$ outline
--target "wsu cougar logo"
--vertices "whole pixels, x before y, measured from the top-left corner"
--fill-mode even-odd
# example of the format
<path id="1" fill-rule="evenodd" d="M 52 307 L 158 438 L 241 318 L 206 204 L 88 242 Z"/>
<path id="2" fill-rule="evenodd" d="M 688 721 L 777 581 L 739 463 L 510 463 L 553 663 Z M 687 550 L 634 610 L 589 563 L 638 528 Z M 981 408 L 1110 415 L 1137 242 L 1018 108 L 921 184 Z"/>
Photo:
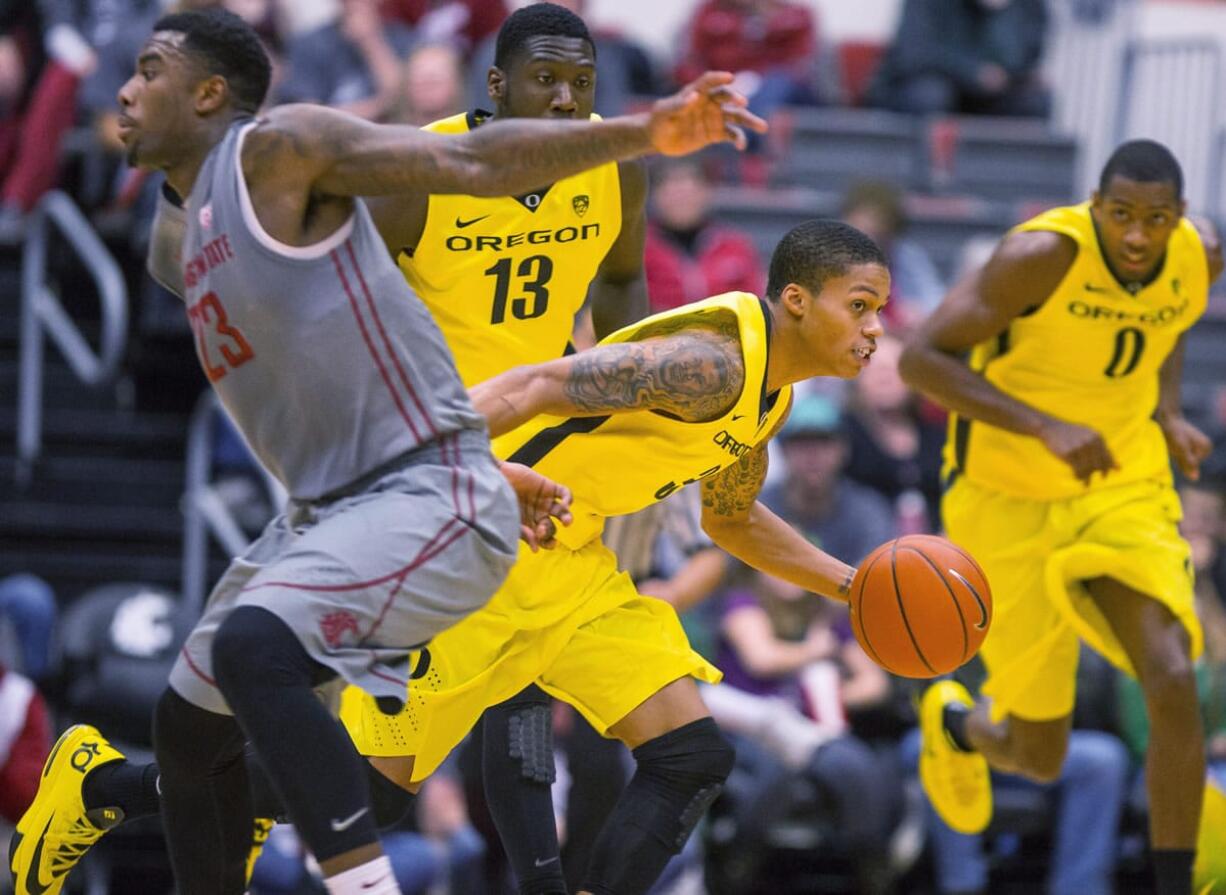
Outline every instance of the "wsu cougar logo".
<path id="1" fill-rule="evenodd" d="M 336 648 L 346 632 L 350 632 L 356 636 L 358 632 L 357 618 L 351 612 L 344 610 L 338 610 L 322 617 L 320 621 L 320 628 L 326 642 L 330 648 Z"/>

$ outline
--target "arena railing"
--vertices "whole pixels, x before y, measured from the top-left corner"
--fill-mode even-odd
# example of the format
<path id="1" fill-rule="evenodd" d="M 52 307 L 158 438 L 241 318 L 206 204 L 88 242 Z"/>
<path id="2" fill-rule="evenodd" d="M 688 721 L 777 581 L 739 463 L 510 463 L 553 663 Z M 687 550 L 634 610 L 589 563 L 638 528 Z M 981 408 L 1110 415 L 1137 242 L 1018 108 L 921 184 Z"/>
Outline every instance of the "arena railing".
<path id="1" fill-rule="evenodd" d="M 28 484 L 42 448 L 44 338 L 49 337 L 58 347 L 75 375 L 87 386 L 100 386 L 115 377 L 125 349 L 128 327 L 128 291 L 119 266 L 73 200 L 58 190 L 47 193 L 29 215 L 22 257 L 22 313 L 20 329 L 19 386 L 17 436 L 17 483 Z M 101 304 L 101 331 L 96 354 L 61 302 L 49 274 L 48 249 L 53 224 L 67 240 L 97 286 Z"/>
<path id="2" fill-rule="evenodd" d="M 181 590 L 185 610 L 193 617 L 202 610 L 207 593 L 209 536 L 213 535 L 228 557 L 241 555 L 251 542 L 212 483 L 215 437 L 221 407 L 215 393 L 209 388 L 200 395 L 192 414 L 188 431 L 185 470 L 185 486 L 181 507 L 184 517 Z M 258 466 L 272 506 L 278 507 L 284 504 L 287 496 L 279 484 Z"/>

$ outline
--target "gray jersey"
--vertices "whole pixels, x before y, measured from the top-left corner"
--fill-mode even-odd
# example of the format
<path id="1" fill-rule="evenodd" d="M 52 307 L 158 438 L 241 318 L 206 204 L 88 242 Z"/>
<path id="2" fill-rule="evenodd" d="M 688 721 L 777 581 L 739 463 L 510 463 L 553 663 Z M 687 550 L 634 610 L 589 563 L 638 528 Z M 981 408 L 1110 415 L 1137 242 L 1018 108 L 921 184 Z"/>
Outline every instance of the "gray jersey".
<path id="1" fill-rule="evenodd" d="M 254 453 L 296 499 L 313 499 L 333 492 L 423 444 L 463 429 L 484 429 L 484 422 L 471 406 L 440 330 L 393 263 L 362 202 L 356 201 L 354 214 L 337 232 L 311 247 L 294 247 L 280 243 L 264 231 L 256 218 L 241 170 L 241 146 L 254 121 L 240 119 L 206 158 L 186 205 L 187 223 L 182 252 L 184 298 L 203 370 Z"/>

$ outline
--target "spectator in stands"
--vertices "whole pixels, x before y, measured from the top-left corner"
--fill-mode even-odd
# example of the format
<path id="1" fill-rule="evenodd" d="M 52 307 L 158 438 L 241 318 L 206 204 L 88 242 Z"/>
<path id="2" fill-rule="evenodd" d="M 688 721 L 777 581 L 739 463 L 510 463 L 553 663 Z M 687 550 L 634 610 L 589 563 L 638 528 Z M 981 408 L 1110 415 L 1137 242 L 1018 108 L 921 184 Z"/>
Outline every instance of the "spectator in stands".
<path id="1" fill-rule="evenodd" d="M 700 162 L 693 159 L 662 160 L 654 173 L 651 195 L 651 212 L 644 256 L 650 302 L 653 312 L 674 308 L 713 295 L 736 290 L 760 294 L 765 282 L 764 272 L 756 247 L 748 235 L 732 227 L 714 222 L 710 216 L 711 188 Z"/>
<path id="2" fill-rule="evenodd" d="M 1019 776 L 992 773 L 993 794 L 999 804 L 1012 806 L 1012 811 L 1003 811 L 991 833 L 1011 837 L 1016 826 L 1051 830 L 1045 893 L 1049 895 L 1112 895 L 1121 817 L 1131 778 L 1128 752 L 1120 738 L 1109 730 L 1118 722 L 1108 707 L 1119 675 L 1102 657 L 1084 649 L 1078 673 L 1078 698 L 1068 750 L 1058 781 L 1043 785 Z M 940 895 L 986 895 L 989 891 L 989 861 L 985 834 L 965 835 L 950 829 L 929 806 L 927 831 L 933 851 L 937 888 Z M 916 730 L 902 745 L 906 766 L 915 769 L 921 743 Z M 975 667 L 969 674 L 978 676 L 982 668 Z"/>
<path id="3" fill-rule="evenodd" d="M 411 47 L 414 34 L 401 22 L 383 22 L 377 0 L 341 0 L 337 17 L 324 25 L 292 38 L 288 44 L 287 72 L 279 90 L 279 100 L 286 102 L 311 102 L 329 105 L 370 120 L 381 120 L 389 113 L 399 93 L 403 61 Z"/>
<path id="4" fill-rule="evenodd" d="M 886 310 L 887 325 L 893 330 L 904 330 L 932 311 L 944 296 L 945 286 L 935 265 L 925 248 L 904 236 L 908 224 L 902 191 L 895 185 L 882 181 L 861 181 L 852 185 L 842 199 L 841 218 L 872 237 L 886 254 L 891 270 L 891 295 Z"/>
<path id="5" fill-rule="evenodd" d="M 42 5 L 26 0 L 0 0 L 0 173 L 0 243 L 15 243 L 24 237 L 24 217 L 54 184 L 58 173 L 59 144 L 75 119 L 75 96 L 80 80 L 91 72 L 97 62 L 91 49 L 75 30 L 59 18 L 58 11 L 45 4 L 52 15 L 40 16 Z"/>
<path id="6" fill-rule="evenodd" d="M 906 0 L 895 37 L 870 88 L 869 103 L 902 112 L 917 114 L 980 114 L 1045 117 L 1050 110 L 1050 94 L 1041 81 L 1038 68 L 1043 50 L 1047 17 L 1044 0 Z"/>
<path id="7" fill-rule="evenodd" d="M 782 105 L 814 105 L 820 100 L 815 87 L 818 45 L 817 24 L 812 9 L 807 5 L 787 0 L 706 0 L 695 12 L 686 29 L 685 45 L 675 73 L 679 83 L 687 83 L 696 73 L 709 69 L 730 71 L 743 76 L 738 87 L 750 97 L 750 109 L 766 117 Z"/>
<path id="8" fill-rule="evenodd" d="M 405 63 L 402 91 L 392 116 L 396 121 L 421 127 L 465 110 L 463 59 L 452 43 L 421 43 L 413 49 Z"/>
<path id="9" fill-rule="evenodd" d="M 51 747 L 51 728 L 47 707 L 40 693 L 30 679 L 0 664 L 0 704 L 4 709 L 0 714 L 0 818 L 15 825 L 32 802 L 37 791 L 42 768 Z"/>
<path id="10" fill-rule="evenodd" d="M 633 98 L 654 96 L 663 92 L 650 57 L 644 49 L 617 31 L 599 27 L 591 18 L 587 0 L 547 0 L 562 6 L 586 20 L 593 37 L 597 68 L 595 110 L 600 115 L 611 116 L 624 113 Z M 495 56 L 495 36 L 491 35 L 477 49 L 472 56 L 469 77 L 470 103 L 478 108 L 488 106 L 487 74 Z"/>
<path id="11" fill-rule="evenodd" d="M 50 672 L 52 663 L 52 641 L 57 612 L 56 598 L 52 588 L 43 579 L 31 574 L 16 574 L 0 579 L 0 623 L 8 623 L 12 627 L 21 661 L 19 670 L 36 681 L 43 679 Z"/>
<path id="12" fill-rule="evenodd" d="M 818 599 L 789 583 L 756 571 L 748 589 L 731 590 L 724 603 L 718 664 L 726 677 L 719 687 L 702 687 L 708 707 L 725 733 L 749 738 L 770 753 L 792 775 L 804 776 L 815 788 L 830 822 L 833 841 L 855 864 L 861 894 L 889 891 L 888 841 L 901 799 L 901 782 L 892 764 L 850 732 L 845 710 L 888 702 L 891 688 L 887 674 L 864 653 L 852 636 L 843 607 Z M 761 805 L 745 813 L 765 820 L 779 808 L 780 790 L 770 786 L 764 791 Z M 787 777 L 782 786 L 792 788 Z"/>
<path id="13" fill-rule="evenodd" d="M 945 428 L 942 424 L 927 419 L 920 413 L 919 398 L 902 380 L 898 372 L 901 344 L 893 336 L 887 335 L 877 339 L 877 349 L 870 364 L 850 386 L 846 422 L 849 446 L 847 470 L 848 478 L 872 489 L 890 502 L 894 509 L 899 531 L 906 534 L 938 531 L 940 527 L 939 506 L 941 488 L 940 477 Z"/>
<path id="14" fill-rule="evenodd" d="M 809 540 L 823 550 L 851 563 L 857 563 L 874 548 L 896 536 L 896 525 L 892 507 L 886 499 L 871 489 L 849 480 L 845 474 L 849 451 L 847 432 L 839 407 L 825 395 L 810 394 L 796 399 L 790 415 L 778 437 L 785 468 L 784 478 L 763 490 L 762 502 L 801 531 Z"/>
<path id="15" fill-rule="evenodd" d="M 419 40 L 434 43 L 449 43 L 460 48 L 466 55 L 488 38 L 496 33 L 509 13 L 506 0 L 382 0 L 380 7 L 385 18 L 411 28 Z"/>

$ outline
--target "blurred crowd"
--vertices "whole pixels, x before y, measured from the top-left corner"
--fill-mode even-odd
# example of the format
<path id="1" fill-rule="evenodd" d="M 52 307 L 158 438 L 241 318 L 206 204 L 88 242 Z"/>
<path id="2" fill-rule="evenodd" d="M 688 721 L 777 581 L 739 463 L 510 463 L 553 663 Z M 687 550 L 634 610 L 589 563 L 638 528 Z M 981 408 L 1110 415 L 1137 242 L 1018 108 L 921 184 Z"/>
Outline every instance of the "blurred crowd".
<path id="1" fill-rule="evenodd" d="M 697 495 L 690 488 L 638 516 L 611 521 L 606 538 L 643 591 L 675 604 L 695 644 L 726 673 L 725 683 L 705 691 L 713 714 L 738 747 L 737 769 L 703 829 L 659 885 L 662 893 L 700 878 L 709 892 L 998 892 L 1001 880 L 1020 880 L 1018 891 L 1091 894 L 1129 890 L 1116 881 L 1143 870 L 1145 808 L 1141 764 L 1147 734 L 1140 691 L 1101 662 L 1085 659 L 1077 728 L 1061 780 L 1045 787 L 1002 776 L 996 780 L 997 819 L 984 837 L 965 837 L 946 828 L 924 804 L 915 780 L 914 682 L 893 678 L 868 659 L 852 636 L 844 607 L 733 564 L 699 530 Z M 895 41 L 876 48 L 830 46 L 810 5 L 780 0 L 707 0 L 696 5 L 670 60 L 655 57 L 631 38 L 593 23 L 598 62 L 597 112 L 610 116 L 634 108 L 709 68 L 735 71 L 756 112 L 768 116 L 798 105 L 872 105 L 904 112 L 1046 116 L 1050 98 L 1037 73 L 1046 26 L 1043 0 L 905 0 Z M 160 0 L 0 0 L 0 245 L 21 240 L 23 220 L 45 191 L 59 184 L 83 206 L 131 273 L 137 307 L 132 365 L 140 369 L 166 344 L 181 368 L 187 329 L 177 302 L 140 274 L 157 181 L 122 164 L 115 98 L 153 21 L 166 10 Z M 822 548 L 853 564 L 895 535 L 938 531 L 944 418 L 909 390 L 898 374 L 900 338 L 939 302 L 947 285 L 924 249 L 908 238 L 904 196 L 894 184 L 867 180 L 847 186 L 840 213 L 885 249 L 894 275 L 887 335 L 861 378 L 845 387 L 820 382 L 800 390 L 791 417 L 775 444 L 764 502 Z M 224 4 L 257 26 L 276 58 L 275 102 L 321 102 L 373 120 L 419 125 L 484 104 L 494 35 L 508 11 L 506 0 L 227 0 Z M 13 823 L 29 801 L 55 727 L 48 702 L 67 720 L 109 721 L 137 750 L 148 742 L 139 722 L 142 674 L 153 699 L 185 628 L 167 596 L 135 589 L 108 592 L 98 615 L 56 621 L 57 599 L 37 577 L 16 576 L 0 584 L 0 816 Z M 764 289 L 764 261 L 749 235 L 712 215 L 712 196 L 721 179 L 753 179 L 754 168 L 714 155 L 653 163 L 645 263 L 653 311 L 668 309 L 724 291 Z M 513 892 L 476 772 L 480 745 L 469 742 L 425 789 L 415 818 L 386 842 L 405 892 Z M 1210 756 L 1226 814 L 1226 457 L 1219 451 L 1197 483 L 1184 483 L 1185 533 L 1193 545 L 1207 646 L 1200 677 Z M 622 746 L 598 736 L 571 709 L 559 706 L 557 812 L 571 882 L 632 767 Z M 240 442 L 222 428 L 216 453 L 219 492 L 243 527 L 254 532 L 272 508 Z M 256 893 L 319 892 L 309 859 L 288 827 L 273 830 L 252 882 Z M 115 865 L 150 863 L 137 832 L 110 847 Z M 113 689 L 114 713 L 100 719 L 99 680 Z M 769 164 L 774 150 L 768 139 L 752 146 L 750 158 Z M 558 0 L 582 16 L 586 0 Z M 1226 402 L 1210 425 L 1226 424 Z M 591 338 L 580 320 L 576 344 Z"/>

